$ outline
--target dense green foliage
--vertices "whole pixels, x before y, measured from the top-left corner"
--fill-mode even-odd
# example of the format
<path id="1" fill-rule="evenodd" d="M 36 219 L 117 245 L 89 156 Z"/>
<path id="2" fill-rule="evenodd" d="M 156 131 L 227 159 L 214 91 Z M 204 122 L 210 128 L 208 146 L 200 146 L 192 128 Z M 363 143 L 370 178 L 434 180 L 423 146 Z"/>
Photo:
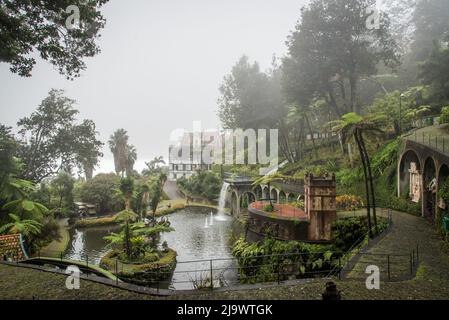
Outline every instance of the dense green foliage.
<path id="1" fill-rule="evenodd" d="M 21 160 L 23 166 L 20 173 L 20 177 L 37 183 L 56 175 L 62 170 L 71 173 L 74 167 L 78 168 L 89 176 L 103 154 L 99 151 L 103 144 L 98 140 L 95 125 L 91 120 L 84 120 L 81 124 L 76 123 L 76 117 L 79 112 L 74 107 L 75 101 L 64 96 L 62 90 L 52 89 L 37 109 L 28 117 L 23 118 L 17 123 L 21 137 L 17 155 Z"/>
<path id="2" fill-rule="evenodd" d="M 182 178 L 177 181 L 179 187 L 184 190 L 189 194 L 195 196 L 200 196 L 205 198 L 209 200 L 215 200 L 219 195 L 220 190 L 222 184 L 220 178 L 216 173 L 207 171 L 198 171 L 197 173 L 188 178 Z"/>
<path id="3" fill-rule="evenodd" d="M 22 76 L 30 76 L 37 59 L 31 54 L 37 51 L 42 59 L 46 60 L 58 68 L 60 73 L 70 78 L 79 77 L 80 71 L 86 68 L 83 58 L 97 55 L 100 50 L 95 41 L 99 36 L 99 32 L 104 26 L 106 21 L 99 9 L 109 0 L 83 1 L 79 0 L 50 2 L 46 1 L 24 1 L 14 0 L 2 2 L 0 9 L 0 15 L 2 19 L 0 23 L 2 49 L 0 53 L 0 61 L 10 64 L 11 71 Z M 72 28 L 67 28 L 67 23 L 72 24 L 75 20 L 70 16 L 75 12 L 74 5 L 82 17 L 78 24 Z M 66 13 L 67 8 L 71 9 L 70 13 Z"/>
<path id="4" fill-rule="evenodd" d="M 447 106 L 442 108 L 439 120 L 439 124 L 444 124 L 449 123 L 449 106 Z"/>
<path id="5" fill-rule="evenodd" d="M 312 273 L 320 274 L 320 271 L 330 270 L 332 265 L 333 251 L 333 245 L 308 244 L 303 242 L 289 241 L 281 241 L 272 239 L 268 239 L 260 243 L 256 242 L 251 244 L 246 242 L 241 238 L 235 243 L 232 254 L 238 259 L 240 279 L 243 283 L 249 283 L 277 281 L 279 276 L 279 280 L 283 280 L 300 277 L 310 277 Z"/>
<path id="6" fill-rule="evenodd" d="M 332 226 L 332 234 L 333 242 L 335 249 L 339 252 L 345 253 L 349 250 L 360 244 L 365 238 L 368 232 L 368 226 L 366 217 L 361 216 L 359 217 L 353 217 L 341 218 L 335 221 Z M 388 220 L 381 218 L 379 220 L 379 233 L 383 232 L 388 226 Z"/>
<path id="7" fill-rule="evenodd" d="M 116 175 L 112 174 L 99 174 L 92 179 L 87 181 L 81 186 L 80 191 L 81 200 L 86 203 L 90 203 L 97 206 L 99 212 L 103 213 L 116 212 L 122 210 L 124 207 L 123 203 L 120 199 L 117 194 L 117 190 L 119 187 L 119 179 Z"/>

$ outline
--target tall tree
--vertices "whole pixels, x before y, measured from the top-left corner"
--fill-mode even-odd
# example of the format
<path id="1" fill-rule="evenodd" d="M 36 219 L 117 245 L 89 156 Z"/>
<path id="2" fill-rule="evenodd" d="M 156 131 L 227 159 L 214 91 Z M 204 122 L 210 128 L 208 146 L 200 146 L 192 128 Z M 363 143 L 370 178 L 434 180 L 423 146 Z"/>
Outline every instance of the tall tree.
<path id="1" fill-rule="evenodd" d="M 417 2 L 414 14 L 413 21 L 415 27 L 415 31 L 413 37 L 413 42 L 411 46 L 412 54 L 412 58 L 416 66 L 416 61 L 423 61 L 428 59 L 433 47 L 434 42 L 438 42 L 442 40 L 446 33 L 449 32 L 449 6 L 447 0 L 421 0 Z"/>
<path id="2" fill-rule="evenodd" d="M 36 61 L 31 55 L 35 51 L 39 52 L 41 58 L 48 61 L 59 69 L 60 73 L 71 79 L 79 76 L 81 70 L 86 68 L 83 58 L 97 55 L 100 50 L 95 41 L 100 36 L 99 31 L 105 26 L 105 20 L 99 9 L 109 0 L 93 0 L 89 1 L 79 0 L 47 1 L 32 1 L 10 0 L 0 2 L 0 41 L 1 45 L 0 54 L 0 61 L 9 64 L 12 72 L 17 73 L 21 76 L 30 76 Z M 78 26 L 68 28 L 67 20 L 70 23 L 74 22 L 71 16 L 78 8 L 80 20 Z M 68 14 L 65 9 L 70 9 Z"/>
<path id="3" fill-rule="evenodd" d="M 103 143 L 91 137 L 95 137 L 98 133 L 94 122 L 90 120 L 85 120 L 79 125 L 74 127 L 73 131 L 73 135 L 76 139 L 77 162 L 80 171 L 84 172 L 86 179 L 88 180 L 92 179 L 94 170 L 103 154 L 101 150 Z"/>
<path id="4" fill-rule="evenodd" d="M 57 208 L 60 210 L 64 207 L 70 207 L 73 202 L 73 190 L 75 181 L 71 174 L 66 172 L 62 171 L 51 181 L 51 186 L 55 191 L 59 199 Z"/>
<path id="5" fill-rule="evenodd" d="M 125 202 L 125 211 L 131 211 L 131 202 L 130 202 L 134 192 L 134 179 L 130 177 L 125 177 L 127 178 L 122 178 L 120 181 L 120 190 L 124 198 Z"/>
<path id="6" fill-rule="evenodd" d="M 154 174 L 156 174 L 160 172 L 160 165 L 165 164 L 165 162 L 162 156 L 158 156 L 149 162 L 145 162 L 145 164 L 147 167 L 142 172 L 142 174 L 146 176 L 150 176 Z"/>
<path id="7" fill-rule="evenodd" d="M 128 142 L 129 138 L 126 130 L 122 129 L 117 129 L 111 136 L 109 141 L 109 145 L 110 149 L 113 154 L 116 174 L 120 174 L 123 176 L 124 172 L 126 171 L 127 155 Z"/>
<path id="8" fill-rule="evenodd" d="M 434 48 L 429 57 L 425 62 L 420 65 L 419 77 L 424 84 L 430 85 L 432 93 L 436 102 L 445 103 L 449 102 L 449 44 L 448 46 L 449 38 L 449 26 L 448 31 L 447 42 L 441 44 L 437 42 L 434 43 Z"/>
<path id="9" fill-rule="evenodd" d="M 308 6 L 303 8 L 299 22 L 288 40 L 289 55 L 284 59 L 284 77 L 288 83 L 284 85 L 290 99 L 295 99 L 302 105 L 316 96 L 323 97 L 337 118 L 350 111 L 360 112 L 358 85 L 361 78 L 375 75 L 377 71 L 377 66 L 381 63 L 391 67 L 397 66 L 399 59 L 397 46 L 389 31 L 389 20 L 386 14 L 379 14 L 379 25 L 369 25 L 372 13 L 370 9 L 375 7 L 375 0 L 356 0 L 348 2 L 337 0 L 314 0 Z"/>
<path id="10" fill-rule="evenodd" d="M 280 80 L 280 69 L 273 63 L 272 69 L 265 73 L 261 71 L 257 62 L 251 63 L 248 57 L 244 56 L 233 66 L 230 74 L 225 76 L 222 84 L 219 89 L 220 95 L 218 102 L 219 111 L 218 112 L 219 117 L 224 127 L 234 129 L 246 129 L 271 128 L 287 112 L 281 99 Z"/>
<path id="11" fill-rule="evenodd" d="M 333 131 L 339 133 L 342 137 L 343 141 L 353 138 L 355 141 L 358 148 L 363 169 L 366 195 L 367 207 L 366 205 L 369 232 L 370 236 L 372 235 L 371 218 L 371 210 L 373 210 L 374 227 L 377 234 L 378 231 L 376 209 L 376 202 L 374 185 L 371 166 L 370 159 L 365 143 L 364 134 L 371 132 L 381 132 L 379 128 L 381 123 L 385 121 L 385 116 L 381 114 L 370 115 L 365 118 L 354 113 L 350 113 L 343 115 L 341 119 L 331 122 L 332 128 Z"/>
<path id="12" fill-rule="evenodd" d="M 126 149 L 126 157 L 125 168 L 126 174 L 128 177 L 134 174 L 134 165 L 137 159 L 137 152 L 136 148 L 132 145 L 128 145 Z"/>
<path id="13" fill-rule="evenodd" d="M 73 168 L 81 165 L 86 156 L 90 154 L 91 159 L 99 157 L 99 149 L 102 144 L 97 138 L 95 130 L 91 130 L 93 122 L 86 120 L 80 125 L 75 122 L 78 111 L 73 107 L 75 101 L 64 96 L 64 91 L 52 89 L 49 93 L 48 97 L 44 99 L 35 112 L 28 117 L 20 119 L 18 123 L 19 133 L 21 136 L 21 143 L 18 154 L 23 162 L 23 168 L 22 177 L 37 183 L 48 177 L 57 174 L 60 170 L 64 169 L 70 172 Z"/>

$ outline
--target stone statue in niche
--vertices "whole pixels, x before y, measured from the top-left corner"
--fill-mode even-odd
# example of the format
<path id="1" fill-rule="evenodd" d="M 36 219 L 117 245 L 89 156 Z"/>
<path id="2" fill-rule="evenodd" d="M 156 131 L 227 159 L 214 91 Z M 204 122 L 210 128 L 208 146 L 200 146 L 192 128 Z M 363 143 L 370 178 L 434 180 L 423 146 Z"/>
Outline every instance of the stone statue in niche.
<path id="1" fill-rule="evenodd" d="M 417 203 L 420 201 L 421 193 L 421 176 L 418 170 L 415 162 L 411 162 L 410 165 L 410 169 L 408 170 L 410 175 L 410 190 L 409 195 L 411 199 L 411 201 Z"/>

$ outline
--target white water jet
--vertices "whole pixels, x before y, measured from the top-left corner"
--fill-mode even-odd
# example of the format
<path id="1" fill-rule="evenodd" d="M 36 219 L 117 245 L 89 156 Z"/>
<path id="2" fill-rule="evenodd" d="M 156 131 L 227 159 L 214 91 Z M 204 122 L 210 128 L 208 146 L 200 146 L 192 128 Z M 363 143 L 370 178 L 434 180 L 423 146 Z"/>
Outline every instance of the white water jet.
<path id="1" fill-rule="evenodd" d="M 227 220 L 227 216 L 225 215 L 224 210 L 226 202 L 226 196 L 227 190 L 229 186 L 229 183 L 225 182 L 224 182 L 221 189 L 220 194 L 219 203 L 218 212 L 215 218 L 218 221 L 225 221 Z"/>
<path id="2" fill-rule="evenodd" d="M 208 218 L 206 217 L 205 221 L 205 225 L 204 228 L 209 228 L 208 222 Z"/>
<path id="3" fill-rule="evenodd" d="M 213 212 L 211 212 L 210 215 L 210 221 L 209 225 L 212 226 L 213 226 L 213 221 L 214 217 L 213 216 Z"/>

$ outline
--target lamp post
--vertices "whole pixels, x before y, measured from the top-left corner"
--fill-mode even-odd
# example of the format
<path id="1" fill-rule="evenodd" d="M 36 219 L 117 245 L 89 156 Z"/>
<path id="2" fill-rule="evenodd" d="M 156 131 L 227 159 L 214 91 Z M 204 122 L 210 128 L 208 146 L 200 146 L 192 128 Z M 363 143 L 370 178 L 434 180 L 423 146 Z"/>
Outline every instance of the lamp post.
<path id="1" fill-rule="evenodd" d="M 405 95 L 401 93 L 400 95 L 399 102 L 400 102 L 399 105 L 399 135 L 403 134 L 402 133 L 402 99 L 404 96 Z"/>

